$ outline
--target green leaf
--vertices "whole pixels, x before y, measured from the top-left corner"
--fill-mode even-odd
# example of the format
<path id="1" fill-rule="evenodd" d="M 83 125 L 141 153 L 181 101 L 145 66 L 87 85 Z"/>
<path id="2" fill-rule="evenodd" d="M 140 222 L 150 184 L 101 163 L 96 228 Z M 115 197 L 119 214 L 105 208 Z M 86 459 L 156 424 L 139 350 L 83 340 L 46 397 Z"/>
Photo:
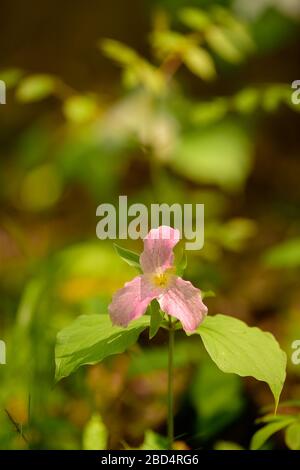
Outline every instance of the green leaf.
<path id="1" fill-rule="evenodd" d="M 268 424 L 262 428 L 254 434 L 251 441 L 250 448 L 252 450 L 256 450 L 260 449 L 271 436 L 282 429 L 283 429 L 287 426 L 292 422 L 294 421 L 294 417 L 289 417 L 284 420 L 273 422 Z"/>
<path id="2" fill-rule="evenodd" d="M 204 30 L 211 24 L 211 21 L 208 15 L 202 10 L 194 8 L 183 8 L 179 13 L 179 17 L 183 24 L 194 30 L 202 32 Z"/>
<path id="3" fill-rule="evenodd" d="M 13 88 L 13 87 L 17 85 L 22 77 L 23 77 L 24 73 L 21 69 L 13 68 L 9 68 L 11 69 L 4 69 L 0 71 L 0 80 L 4 81 L 7 89 Z"/>
<path id="4" fill-rule="evenodd" d="M 160 69 L 155 67 L 151 64 L 145 60 L 141 59 L 138 64 L 135 70 L 136 75 L 138 76 L 141 83 L 145 88 L 154 93 L 160 93 L 165 87 L 165 82 L 164 77 Z"/>
<path id="5" fill-rule="evenodd" d="M 111 244 L 100 244 L 96 242 L 83 242 L 69 246 L 60 252 L 56 256 L 59 267 L 58 279 L 61 283 L 70 278 L 97 278 L 105 284 L 101 290 L 110 294 L 114 292 L 116 288 L 116 279 L 119 284 L 126 282 L 132 273 L 132 269 L 128 265 L 124 265 L 123 261 L 117 256 Z M 111 283 L 112 291 L 108 288 Z M 114 267 L 113 271 L 111 268 L 112 264 Z"/>
<path id="6" fill-rule="evenodd" d="M 209 45 L 213 51 L 217 53 L 220 57 L 229 62 L 235 64 L 242 60 L 243 56 L 240 50 L 232 39 L 231 34 L 223 28 L 216 26 L 212 26 L 214 27 L 209 28 L 206 34 L 206 39 Z"/>
<path id="7" fill-rule="evenodd" d="M 272 112 L 276 110 L 282 102 L 286 102 L 290 101 L 291 92 L 289 87 L 284 84 L 275 84 L 267 87 L 264 91 L 262 97 L 262 105 L 263 109 L 267 112 Z"/>
<path id="8" fill-rule="evenodd" d="M 161 324 L 163 320 L 163 316 L 160 310 L 158 302 L 155 300 L 151 303 L 150 308 L 151 315 L 150 319 L 150 323 L 149 338 L 152 339 L 156 334 L 159 329 Z"/>
<path id="9" fill-rule="evenodd" d="M 288 448 L 292 450 L 300 450 L 300 421 L 298 421 L 288 426 L 288 427 L 285 432 L 285 441 Z"/>
<path id="10" fill-rule="evenodd" d="M 248 52 L 252 51 L 254 48 L 254 42 L 250 33 L 249 29 L 246 24 L 237 19 L 231 14 L 229 10 L 219 6 L 214 6 L 212 10 L 213 19 L 214 18 L 218 24 L 224 26 L 226 30 L 230 32 L 235 41 L 243 51 Z"/>
<path id="11" fill-rule="evenodd" d="M 251 169 L 252 154 L 251 149 L 251 141 L 248 134 L 243 127 L 236 122 L 226 120 L 208 127 L 201 128 L 201 131 L 195 131 L 184 134 L 175 149 L 174 156 L 171 162 L 175 171 L 197 183 L 216 184 L 228 191 L 236 191 L 242 187 Z"/>
<path id="12" fill-rule="evenodd" d="M 140 260 L 139 262 L 140 256 L 138 253 L 128 250 L 116 244 L 114 244 L 115 249 L 117 253 L 125 262 L 131 266 L 136 268 L 140 271 L 141 271 Z"/>
<path id="13" fill-rule="evenodd" d="M 173 31 L 167 30 L 157 31 L 152 34 L 151 40 L 153 47 L 157 50 L 157 54 L 161 57 L 165 57 L 169 55 L 176 55 L 181 56 L 187 49 L 191 45 L 191 41 L 187 37 L 182 34 Z"/>
<path id="14" fill-rule="evenodd" d="M 25 103 L 38 101 L 46 98 L 54 92 L 57 84 L 57 79 L 49 75 L 43 74 L 35 74 L 37 75 L 32 75 L 23 79 L 18 88 L 16 94 L 18 100 Z"/>
<path id="15" fill-rule="evenodd" d="M 228 441 L 217 441 L 217 442 L 214 447 L 214 450 L 222 450 L 220 451 L 229 450 L 243 450 L 245 449 L 238 444 L 234 442 Z"/>
<path id="16" fill-rule="evenodd" d="M 125 67 L 122 74 L 122 82 L 125 88 L 132 89 L 132 88 L 136 88 L 139 84 L 139 78 L 137 73 L 135 69 L 131 67 Z"/>
<path id="17" fill-rule="evenodd" d="M 100 41 L 99 46 L 105 54 L 108 57 L 114 60 L 120 64 L 124 66 L 128 66 L 134 64 L 139 58 L 137 54 L 134 50 L 118 41 L 110 39 L 107 39 Z"/>
<path id="18" fill-rule="evenodd" d="M 256 235 L 257 231 L 257 227 L 254 221 L 249 219 L 239 218 L 234 218 L 219 227 L 216 236 L 220 244 L 227 249 L 238 252 L 239 250 L 243 249 L 248 240 Z"/>
<path id="19" fill-rule="evenodd" d="M 216 74 L 214 63 L 212 59 L 210 54 L 204 49 L 199 47 L 194 46 L 188 48 L 184 54 L 183 59 L 184 63 L 190 70 L 192 72 L 204 80 L 211 80 L 215 78 Z"/>
<path id="20" fill-rule="evenodd" d="M 256 418 L 256 423 L 263 423 L 265 424 L 273 422 L 278 422 L 284 420 L 286 420 L 287 416 L 288 415 L 279 414 L 273 415 L 275 414 L 269 414 L 257 419 Z M 281 401 L 280 406 L 283 406 Z"/>
<path id="21" fill-rule="evenodd" d="M 236 111 L 242 114 L 246 114 L 253 113 L 257 109 L 260 104 L 261 95 L 260 91 L 252 87 L 248 87 L 240 91 L 234 96 L 233 100 L 233 104 Z"/>
<path id="22" fill-rule="evenodd" d="M 201 296 L 203 301 L 206 298 L 216 297 L 216 296 L 215 292 L 211 290 L 206 291 L 202 291 L 201 289 Z"/>
<path id="23" fill-rule="evenodd" d="M 194 105 L 194 106 L 191 112 L 191 115 L 193 123 L 203 125 L 207 125 L 212 124 L 223 119 L 226 115 L 229 109 L 228 105 L 228 101 L 224 98 L 217 98 L 212 101 L 208 102 L 204 102 Z"/>
<path id="24" fill-rule="evenodd" d="M 187 256 L 185 250 L 182 254 L 182 255 L 179 262 L 175 262 L 176 266 L 176 272 L 177 276 L 178 276 L 182 277 L 187 267 Z"/>
<path id="25" fill-rule="evenodd" d="M 125 67 L 126 75 L 126 81 L 132 83 L 141 84 L 153 93 L 159 93 L 164 89 L 165 85 L 164 76 L 160 69 L 154 66 L 142 57 L 137 54 L 134 50 L 119 42 L 114 40 L 106 39 L 99 44 L 104 53 L 109 57 L 115 60 L 120 66 Z"/>
<path id="26" fill-rule="evenodd" d="M 21 203 L 24 208 L 31 211 L 40 211 L 45 210 L 53 206 L 59 199 L 62 193 L 63 187 L 61 177 L 56 166 L 50 163 L 46 163 L 34 168 L 25 175 L 19 189 Z"/>
<path id="27" fill-rule="evenodd" d="M 98 109 L 96 101 L 92 97 L 88 96 L 75 95 L 67 99 L 64 103 L 63 110 L 66 117 L 69 121 L 76 123 L 83 123 L 89 121 L 95 117 Z"/>
<path id="28" fill-rule="evenodd" d="M 150 430 L 145 431 L 145 436 L 144 441 L 139 450 L 166 450 L 167 448 L 167 442 L 165 438 L 154 432 Z"/>
<path id="29" fill-rule="evenodd" d="M 149 316 L 143 316 L 137 320 L 132 322 L 127 328 L 123 328 L 112 325 L 109 315 L 105 314 L 101 315 L 84 315 L 79 317 L 70 325 L 58 333 L 55 351 L 56 373 L 56 381 L 66 377 L 78 369 L 81 365 L 94 364 L 100 362 L 110 355 L 119 354 L 123 352 L 136 342 L 140 334 L 149 324 Z"/>
<path id="30" fill-rule="evenodd" d="M 292 268 L 300 266 L 300 238 L 296 238 L 285 241 L 279 245 L 275 246 L 265 253 L 263 260 L 266 265 L 272 267 L 280 268 L 284 267 L 288 268 Z"/>
<path id="31" fill-rule="evenodd" d="M 279 345 L 272 334 L 263 331 L 258 328 L 248 326 L 242 321 L 232 317 L 219 314 L 214 316 L 208 316 L 198 329 L 197 332 L 201 337 L 205 347 L 211 358 L 223 372 L 234 373 L 244 377 L 251 376 L 268 384 L 274 396 L 276 409 L 278 405 L 279 400 L 286 376 L 286 354 L 280 349 Z"/>
<path id="32" fill-rule="evenodd" d="M 106 427 L 103 422 L 101 418 L 97 413 L 91 417 L 84 430 L 83 435 L 83 450 L 103 450 L 107 449 L 107 445 L 108 433 Z"/>

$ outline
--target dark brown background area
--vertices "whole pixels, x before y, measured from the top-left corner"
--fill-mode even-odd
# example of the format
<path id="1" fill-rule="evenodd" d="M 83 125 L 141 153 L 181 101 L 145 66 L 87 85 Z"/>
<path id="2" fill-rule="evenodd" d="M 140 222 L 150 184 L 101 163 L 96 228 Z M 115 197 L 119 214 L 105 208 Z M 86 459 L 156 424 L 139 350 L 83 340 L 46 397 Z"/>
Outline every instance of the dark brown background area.
<path id="1" fill-rule="evenodd" d="M 86 2 L 79 0 L 66 0 L 62 1 L 54 0 L 31 0 L 27 1 L 17 0 L 1 0 L 0 13 L 0 36 L 1 54 L 0 67 L 17 66 L 32 72 L 44 72 L 57 74 L 74 86 L 79 88 L 84 87 L 88 84 L 96 89 L 100 88 L 100 80 L 103 87 L 103 80 L 116 76 L 117 72 L 110 62 L 103 58 L 96 46 L 97 41 L 103 37 L 112 37 L 123 41 L 140 48 L 144 48 L 145 32 L 149 27 L 149 19 L 146 15 L 148 2 L 137 0 L 90 0 Z"/>

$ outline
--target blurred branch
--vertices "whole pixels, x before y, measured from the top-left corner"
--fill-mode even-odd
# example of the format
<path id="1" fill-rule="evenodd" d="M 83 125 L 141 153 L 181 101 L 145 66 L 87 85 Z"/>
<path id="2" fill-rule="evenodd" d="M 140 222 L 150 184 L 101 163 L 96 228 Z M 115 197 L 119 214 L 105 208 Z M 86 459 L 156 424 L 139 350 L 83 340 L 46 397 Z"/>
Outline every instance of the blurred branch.
<path id="1" fill-rule="evenodd" d="M 23 431 L 23 429 L 22 424 L 17 423 L 13 417 L 12 416 L 6 408 L 5 411 L 5 412 L 8 417 L 10 421 L 13 425 L 16 431 L 26 443 L 27 444 L 29 445 L 29 441 L 25 435 Z"/>

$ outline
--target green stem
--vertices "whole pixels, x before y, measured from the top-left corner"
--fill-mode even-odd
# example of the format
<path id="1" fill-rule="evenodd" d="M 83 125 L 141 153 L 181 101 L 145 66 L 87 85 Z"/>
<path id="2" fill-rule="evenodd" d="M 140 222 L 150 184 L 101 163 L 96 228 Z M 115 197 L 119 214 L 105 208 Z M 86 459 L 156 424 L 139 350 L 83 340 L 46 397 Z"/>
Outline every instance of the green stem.
<path id="1" fill-rule="evenodd" d="M 174 415 L 173 392 L 173 387 L 174 365 L 174 330 L 171 318 L 169 316 L 169 336 L 168 359 L 168 449 L 172 451 L 172 447 L 174 439 Z"/>

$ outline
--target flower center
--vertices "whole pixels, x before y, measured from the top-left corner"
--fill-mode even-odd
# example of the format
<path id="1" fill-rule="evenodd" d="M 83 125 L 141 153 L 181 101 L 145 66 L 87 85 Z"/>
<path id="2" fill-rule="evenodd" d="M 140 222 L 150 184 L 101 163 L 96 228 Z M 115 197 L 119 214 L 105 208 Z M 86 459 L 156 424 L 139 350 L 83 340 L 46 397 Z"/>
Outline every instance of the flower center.
<path id="1" fill-rule="evenodd" d="M 172 269 L 165 271 L 166 272 L 158 273 L 154 274 L 152 280 L 155 287 L 164 288 L 168 287 L 171 281 L 173 274 L 174 274 Z"/>

